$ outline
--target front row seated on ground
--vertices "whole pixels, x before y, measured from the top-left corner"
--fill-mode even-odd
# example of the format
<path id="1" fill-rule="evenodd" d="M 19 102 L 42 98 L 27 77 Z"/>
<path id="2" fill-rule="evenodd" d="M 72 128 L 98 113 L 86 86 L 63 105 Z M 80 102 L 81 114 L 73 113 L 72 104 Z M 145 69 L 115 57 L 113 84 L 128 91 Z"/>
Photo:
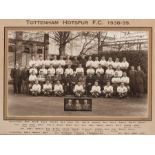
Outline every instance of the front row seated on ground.
<path id="1" fill-rule="evenodd" d="M 63 87 L 60 82 L 61 81 L 56 81 L 58 82 L 54 85 L 54 89 L 53 91 L 52 89 L 52 84 L 47 80 L 45 84 L 44 83 L 43 88 L 41 91 L 41 86 L 38 81 L 37 79 L 35 82 L 35 85 L 34 83 L 31 90 L 30 88 L 30 91 L 33 96 L 37 96 L 41 94 L 42 93 L 43 95 L 48 96 L 52 95 L 52 94 L 54 90 L 54 94 L 56 96 L 62 96 L 64 92 Z"/>
<path id="2" fill-rule="evenodd" d="M 105 98 L 110 98 L 114 95 L 118 95 L 121 98 L 127 97 L 129 89 L 127 85 L 126 85 L 122 82 L 121 84 L 117 85 L 111 85 L 109 81 L 107 83 L 103 88 L 103 90 L 101 90 L 101 85 L 100 87 L 98 81 L 95 81 L 94 85 L 91 88 L 90 92 L 91 96 L 96 97 L 98 97 L 102 95 L 102 93 Z M 41 86 L 38 81 L 37 79 L 30 90 L 30 91 L 32 95 L 37 96 L 41 94 L 46 95 L 44 96 L 49 96 L 53 95 L 58 96 L 62 96 L 64 95 L 64 91 L 63 86 L 60 82 L 61 81 L 56 81 L 58 82 L 54 85 L 54 89 L 52 91 L 52 84 L 47 80 L 45 84 L 43 84 L 43 88 L 41 88 Z M 81 82 L 79 82 L 74 86 L 73 93 L 76 97 L 82 97 L 85 93 L 86 92 L 83 85 L 82 86 Z M 114 86 L 116 86 L 117 87 L 114 90 Z"/>

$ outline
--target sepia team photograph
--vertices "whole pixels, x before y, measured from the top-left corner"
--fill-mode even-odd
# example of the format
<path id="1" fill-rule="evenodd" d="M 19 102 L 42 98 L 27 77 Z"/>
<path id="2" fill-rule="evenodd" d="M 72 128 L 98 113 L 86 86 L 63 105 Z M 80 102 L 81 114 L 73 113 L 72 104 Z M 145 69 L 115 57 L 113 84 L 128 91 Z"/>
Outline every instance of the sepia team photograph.
<path id="1" fill-rule="evenodd" d="M 9 27 L 5 29 L 5 82 L 6 86 L 5 91 L 5 119 L 27 119 L 62 120 L 150 120 L 151 116 L 151 109 L 150 98 L 148 92 L 150 85 L 150 73 L 151 67 L 149 62 L 151 62 L 150 37 L 150 28 L 98 28 L 77 29 L 61 28 L 54 29 L 50 28 L 13 28 Z"/>

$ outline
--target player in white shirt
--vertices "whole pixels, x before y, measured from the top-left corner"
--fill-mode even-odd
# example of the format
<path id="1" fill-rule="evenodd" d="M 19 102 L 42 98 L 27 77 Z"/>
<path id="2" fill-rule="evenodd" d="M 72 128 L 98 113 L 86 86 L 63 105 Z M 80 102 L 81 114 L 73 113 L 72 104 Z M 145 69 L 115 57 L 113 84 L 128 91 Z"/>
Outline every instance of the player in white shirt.
<path id="1" fill-rule="evenodd" d="M 120 80 L 121 83 L 125 83 L 124 84 L 127 88 L 129 93 L 130 89 L 130 85 L 129 87 L 130 79 L 129 77 L 128 77 L 126 72 L 123 72 L 123 75 Z"/>
<path id="2" fill-rule="evenodd" d="M 98 68 L 98 67 L 100 63 L 98 57 L 95 57 L 95 61 L 93 61 L 93 64 L 92 64 L 95 69 Z"/>
<path id="3" fill-rule="evenodd" d="M 72 70 L 71 65 L 67 65 L 69 66 L 65 69 L 65 74 L 66 76 L 70 76 L 73 75 L 73 68 Z"/>
<path id="4" fill-rule="evenodd" d="M 46 60 L 44 62 L 46 68 L 49 68 L 51 64 L 50 56 L 47 56 Z"/>
<path id="5" fill-rule="evenodd" d="M 89 56 L 88 61 L 86 63 L 86 67 L 94 66 L 93 65 L 93 61 L 91 56 Z"/>
<path id="6" fill-rule="evenodd" d="M 111 80 L 113 84 L 120 84 L 121 80 L 121 78 L 119 77 L 117 72 L 115 72 L 114 78 L 113 76 Z"/>
<path id="7" fill-rule="evenodd" d="M 47 80 L 45 84 L 44 83 L 42 91 L 45 96 L 47 95 L 48 96 L 52 94 L 52 84 Z"/>
<path id="8" fill-rule="evenodd" d="M 96 70 L 96 74 L 99 73 L 102 75 L 104 74 L 104 70 L 101 65 L 100 63 L 98 67 Z"/>
<path id="9" fill-rule="evenodd" d="M 121 69 L 123 70 L 127 70 L 129 66 L 129 64 L 126 59 L 126 57 L 123 57 L 123 61 L 121 63 Z"/>
<path id="10" fill-rule="evenodd" d="M 41 86 L 38 82 L 38 79 L 37 81 L 36 79 L 35 84 L 34 83 L 31 89 L 30 88 L 30 92 L 31 92 L 33 96 L 38 96 L 41 92 Z"/>
<path id="11" fill-rule="evenodd" d="M 29 72 L 31 75 L 32 71 L 34 71 L 35 75 L 36 73 L 37 75 L 38 71 L 35 67 L 35 63 L 34 65 L 33 63 L 32 68 L 29 69 Z"/>
<path id="12" fill-rule="evenodd" d="M 112 57 L 109 57 L 108 61 L 107 62 L 107 67 L 111 65 L 112 67 L 113 68 L 114 61 L 113 63 Z"/>
<path id="13" fill-rule="evenodd" d="M 36 62 L 36 64 L 37 68 L 41 68 L 44 63 L 43 56 L 41 55 L 39 55 L 39 58 Z"/>
<path id="14" fill-rule="evenodd" d="M 76 67 L 76 73 L 77 75 L 81 75 L 84 74 L 84 69 L 80 63 L 77 69 Z"/>
<path id="15" fill-rule="evenodd" d="M 37 77 L 34 70 L 33 70 L 30 75 L 29 78 L 29 82 L 32 83 L 36 81 L 37 79 Z"/>
<path id="16" fill-rule="evenodd" d="M 102 55 L 101 61 L 100 59 L 100 63 L 103 68 L 107 67 L 107 62 L 104 55 L 103 57 Z"/>
<path id="17" fill-rule="evenodd" d="M 55 74 L 55 69 L 52 64 L 51 64 L 47 71 L 50 72 L 50 73 L 53 77 Z"/>
<path id="18" fill-rule="evenodd" d="M 126 73 L 127 72 L 123 72 L 123 75 L 120 80 L 122 84 L 123 82 L 125 85 L 129 85 L 130 80 Z"/>
<path id="19" fill-rule="evenodd" d="M 96 74 L 95 73 L 95 69 L 93 68 L 91 67 L 93 66 L 89 66 L 89 67 L 86 72 L 88 76 L 89 75 L 91 74 L 92 75 Z"/>
<path id="20" fill-rule="evenodd" d="M 51 64 L 52 64 L 54 68 L 57 68 L 59 64 L 58 59 L 57 61 L 57 56 L 55 54 L 54 57 L 52 61 L 51 60 Z"/>
<path id="21" fill-rule="evenodd" d="M 61 85 L 60 81 L 56 81 L 58 82 L 54 85 L 54 94 L 57 96 L 62 96 L 64 92 L 64 90 L 62 84 Z"/>
<path id="22" fill-rule="evenodd" d="M 114 63 L 113 64 L 113 68 L 116 69 L 117 67 L 121 67 L 121 63 L 119 62 L 119 58 L 116 58 Z"/>
<path id="23" fill-rule="evenodd" d="M 118 66 L 115 71 L 116 74 L 117 72 L 118 76 L 118 77 L 122 77 L 123 72 L 122 71 L 120 68 L 120 66 Z"/>
<path id="24" fill-rule="evenodd" d="M 44 64 L 43 64 L 41 69 L 40 67 L 39 73 L 42 71 L 44 75 L 47 75 L 47 69 L 46 69 Z"/>
<path id="25" fill-rule="evenodd" d="M 63 68 L 66 64 L 66 63 L 64 59 L 63 60 L 63 56 L 60 56 L 60 59 L 58 60 L 58 64 L 62 66 Z"/>
<path id="26" fill-rule="evenodd" d="M 61 63 L 58 67 L 57 69 L 56 67 L 56 74 L 59 75 L 63 75 L 64 71 L 64 70 L 61 65 Z"/>
<path id="27" fill-rule="evenodd" d="M 114 76 L 114 78 L 113 76 L 111 80 L 113 87 L 113 88 L 114 94 L 113 92 L 114 96 L 117 95 L 117 88 L 120 83 L 120 76 L 119 78 L 117 71 Z"/>
<path id="28" fill-rule="evenodd" d="M 104 94 L 106 98 L 108 98 L 112 97 L 113 91 L 113 87 L 108 80 L 106 87 L 105 85 L 104 87 L 103 94 Z"/>
<path id="29" fill-rule="evenodd" d="M 112 65 L 108 65 L 110 66 L 106 69 L 105 75 L 107 79 L 109 79 L 113 77 L 114 75 L 114 70 L 112 69 Z"/>
<path id="30" fill-rule="evenodd" d="M 90 93 L 91 93 L 93 97 L 97 97 L 100 96 L 101 92 L 101 88 L 98 84 L 98 81 L 96 81 L 94 85 L 92 87 Z"/>
<path id="31" fill-rule="evenodd" d="M 34 65 L 36 68 L 36 63 L 37 63 L 34 56 L 32 56 L 31 60 L 29 62 L 29 67 L 32 67 Z"/>
<path id="32" fill-rule="evenodd" d="M 75 96 L 80 97 L 84 94 L 85 90 L 84 91 L 84 86 L 80 83 L 82 82 L 78 82 L 75 86 L 73 90 L 73 91 L 75 95 Z"/>
<path id="33" fill-rule="evenodd" d="M 120 98 L 122 98 L 127 97 L 128 89 L 124 84 L 125 83 L 121 83 L 121 85 L 117 87 L 117 92 Z"/>

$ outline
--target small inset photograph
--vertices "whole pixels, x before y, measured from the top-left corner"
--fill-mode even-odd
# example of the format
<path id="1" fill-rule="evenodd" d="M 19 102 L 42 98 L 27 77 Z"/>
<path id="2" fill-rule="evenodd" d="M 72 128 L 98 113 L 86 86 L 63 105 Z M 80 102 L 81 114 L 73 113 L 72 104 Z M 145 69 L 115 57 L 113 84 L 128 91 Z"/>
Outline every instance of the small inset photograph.
<path id="1" fill-rule="evenodd" d="M 64 101 L 64 111 L 92 111 L 92 99 L 82 98 L 65 98 Z"/>

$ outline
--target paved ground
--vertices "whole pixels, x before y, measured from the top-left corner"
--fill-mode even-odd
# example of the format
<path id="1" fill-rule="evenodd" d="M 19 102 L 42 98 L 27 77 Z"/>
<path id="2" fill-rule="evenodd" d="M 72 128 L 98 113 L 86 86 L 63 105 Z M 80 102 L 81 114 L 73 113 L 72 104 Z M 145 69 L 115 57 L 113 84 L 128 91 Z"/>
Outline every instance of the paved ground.
<path id="1" fill-rule="evenodd" d="M 94 115 L 101 116 L 142 116 L 146 115 L 147 109 L 147 105 L 146 100 L 147 98 L 145 94 L 144 97 L 140 98 L 136 98 L 120 99 L 122 100 L 115 98 L 108 99 L 102 98 L 93 98 L 92 101 L 92 112 L 77 112 L 79 111 L 73 112 L 65 112 L 64 109 L 63 104 L 64 98 L 62 97 L 37 97 L 18 95 L 13 95 L 12 92 L 11 88 L 9 88 L 8 106 L 8 110 L 9 116 L 61 116 L 73 115 L 80 116 L 96 116 Z"/>

